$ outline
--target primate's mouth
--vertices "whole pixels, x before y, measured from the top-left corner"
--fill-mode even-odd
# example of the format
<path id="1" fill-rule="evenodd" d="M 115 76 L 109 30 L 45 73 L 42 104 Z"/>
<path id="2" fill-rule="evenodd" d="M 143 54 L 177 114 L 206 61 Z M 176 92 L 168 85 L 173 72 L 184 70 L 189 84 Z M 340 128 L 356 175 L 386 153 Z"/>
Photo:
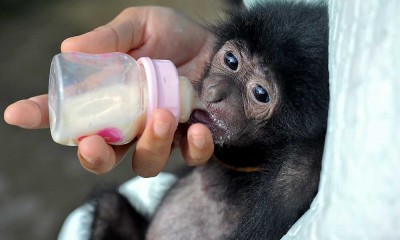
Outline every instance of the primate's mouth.
<path id="1" fill-rule="evenodd" d="M 213 135 L 214 143 L 218 144 L 222 144 L 223 143 L 231 138 L 231 133 L 230 129 L 227 128 L 223 121 L 222 121 L 218 119 L 211 113 L 203 110 L 198 110 L 193 111 L 190 118 L 190 124 L 199 123 L 206 125 L 209 129 Z"/>
<path id="2" fill-rule="evenodd" d="M 197 109 L 192 112 L 190 119 L 192 123 L 202 123 L 208 125 L 213 125 L 214 122 L 209 113 L 203 110 L 202 110 Z"/>

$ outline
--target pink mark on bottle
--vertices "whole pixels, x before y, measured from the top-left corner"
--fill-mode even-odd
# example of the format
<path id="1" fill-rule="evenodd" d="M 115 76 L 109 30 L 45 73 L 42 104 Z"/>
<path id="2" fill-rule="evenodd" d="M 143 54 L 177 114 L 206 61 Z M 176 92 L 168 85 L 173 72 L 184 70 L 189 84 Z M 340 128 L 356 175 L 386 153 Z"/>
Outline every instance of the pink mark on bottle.
<path id="1" fill-rule="evenodd" d="M 79 142 L 88 136 L 86 135 L 82 136 L 80 136 L 77 141 Z"/>
<path id="2" fill-rule="evenodd" d="M 101 130 L 96 134 L 102 137 L 107 143 L 114 143 L 119 142 L 123 140 L 123 135 L 121 131 L 119 129 L 115 128 L 106 128 Z"/>

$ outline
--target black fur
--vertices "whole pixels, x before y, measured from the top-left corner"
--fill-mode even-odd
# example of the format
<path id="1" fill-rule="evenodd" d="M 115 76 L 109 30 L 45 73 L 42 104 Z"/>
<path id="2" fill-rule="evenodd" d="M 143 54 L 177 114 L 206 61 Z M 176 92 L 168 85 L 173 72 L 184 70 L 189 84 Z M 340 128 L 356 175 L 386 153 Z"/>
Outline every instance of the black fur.
<path id="1" fill-rule="evenodd" d="M 277 78 L 283 99 L 279 113 L 272 119 L 273 126 L 267 126 L 270 138 L 267 139 L 274 142 L 281 139 L 294 138 L 306 138 L 315 137 L 325 131 L 327 119 L 329 97 L 328 72 L 328 18 L 326 5 L 320 4 L 313 4 L 297 3 L 289 1 L 272 1 L 272 3 L 255 5 L 250 11 L 233 11 L 228 20 L 214 27 L 214 33 L 218 36 L 215 49 L 219 49 L 226 41 L 233 40 L 246 47 L 248 51 L 262 61 L 262 63 L 273 71 Z"/>
<path id="2" fill-rule="evenodd" d="M 144 239 L 145 233 L 148 226 L 148 221 L 134 210 L 127 199 L 114 190 L 102 192 L 93 197 L 92 203 L 94 207 L 93 216 L 93 220 L 89 239 L 98 240 L 98 239 L 109 240 L 135 240 Z"/>
<path id="3" fill-rule="evenodd" d="M 205 166 L 199 167 L 178 182 L 166 196 L 150 224 L 147 237 L 151 239 L 193 239 L 202 235 L 201 239 L 213 239 L 217 237 L 227 239 L 280 239 L 295 222 L 309 207 L 318 189 L 320 171 L 327 121 L 329 95 L 328 72 L 328 18 L 326 5 L 284 2 L 273 2 L 256 6 L 251 9 L 232 13 L 228 20 L 220 24 L 214 30 L 217 38 L 215 52 L 227 41 L 233 41 L 260 60 L 262 64 L 272 71 L 278 84 L 281 101 L 271 118 L 256 133 L 252 133 L 253 126 L 249 125 L 244 130 L 247 134 L 242 137 L 240 144 L 235 142 L 216 146 L 215 154 L 219 161 L 212 160 Z M 218 161 L 237 167 L 261 166 L 262 171 L 250 172 L 240 172 L 226 167 Z M 212 205 L 219 211 L 213 211 L 206 208 Z M 222 218 L 215 223 L 216 227 L 209 223 Z M 225 232 L 218 235 L 218 229 Z M 186 193 L 193 193 L 193 198 Z"/>

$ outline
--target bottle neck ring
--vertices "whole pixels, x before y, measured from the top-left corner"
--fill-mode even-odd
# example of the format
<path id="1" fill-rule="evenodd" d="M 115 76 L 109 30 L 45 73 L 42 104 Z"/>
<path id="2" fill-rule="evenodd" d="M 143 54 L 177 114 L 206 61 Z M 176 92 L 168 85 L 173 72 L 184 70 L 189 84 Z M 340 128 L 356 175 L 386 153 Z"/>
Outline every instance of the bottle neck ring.
<path id="1" fill-rule="evenodd" d="M 143 67 L 146 78 L 148 91 L 148 96 L 147 119 L 146 121 L 147 123 L 151 115 L 156 109 L 161 108 L 169 110 L 176 118 L 176 123 L 178 124 L 180 113 L 180 101 L 179 82 L 179 78 L 176 67 L 171 61 L 167 60 L 153 60 L 147 57 L 142 57 L 137 60 L 138 64 Z"/>

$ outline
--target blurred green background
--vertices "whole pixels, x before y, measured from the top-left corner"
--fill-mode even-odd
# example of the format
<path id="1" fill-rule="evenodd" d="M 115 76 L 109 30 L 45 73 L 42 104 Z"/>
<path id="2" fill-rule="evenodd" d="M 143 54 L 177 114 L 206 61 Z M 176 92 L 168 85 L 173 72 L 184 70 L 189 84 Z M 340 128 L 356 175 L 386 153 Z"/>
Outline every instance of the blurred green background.
<path id="1" fill-rule="evenodd" d="M 126 160 L 110 173 L 102 175 L 91 174 L 82 168 L 76 156 L 76 148 L 58 145 L 51 140 L 49 130 L 25 130 L 10 126 L 1 120 L 0 129 L 2 138 L 0 146 L 0 239 L 55 239 L 62 223 L 67 214 L 84 201 L 96 187 L 116 185 L 134 176 L 130 166 L 130 158 Z M 223 1 L 172 0 L 166 1 L 104 0 L 70 1 L 28 0 L 2 0 L 0 4 L 0 78 L 1 84 L 0 107 L 2 111 L 12 102 L 47 92 L 48 73 L 52 57 L 59 52 L 60 43 L 66 38 L 84 33 L 108 22 L 126 7 L 142 5 L 157 5 L 170 6 L 183 12 L 197 20 L 213 22 L 222 13 Z"/>

